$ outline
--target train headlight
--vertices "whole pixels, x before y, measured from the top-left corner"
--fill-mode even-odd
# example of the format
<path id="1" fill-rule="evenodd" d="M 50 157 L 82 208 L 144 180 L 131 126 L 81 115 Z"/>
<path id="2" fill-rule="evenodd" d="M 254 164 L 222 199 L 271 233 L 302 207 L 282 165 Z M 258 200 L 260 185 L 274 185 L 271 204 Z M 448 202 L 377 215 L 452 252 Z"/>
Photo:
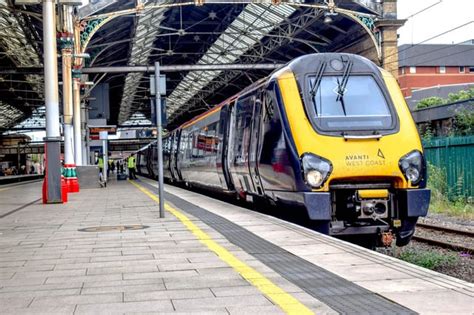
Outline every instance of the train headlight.
<path id="1" fill-rule="evenodd" d="M 317 170 L 310 170 L 306 175 L 306 180 L 309 185 L 313 187 L 320 187 L 323 181 L 323 176 L 321 172 Z"/>
<path id="2" fill-rule="evenodd" d="M 419 150 L 414 150 L 402 157 L 399 161 L 399 166 L 406 179 L 411 182 L 412 185 L 416 185 L 420 182 L 422 178 L 423 158 L 422 154 Z"/>
<path id="3" fill-rule="evenodd" d="M 332 170 L 332 166 L 330 162 L 323 158 L 313 154 L 309 153 L 302 154 L 302 166 L 306 183 L 313 188 L 320 188 L 328 178 Z"/>

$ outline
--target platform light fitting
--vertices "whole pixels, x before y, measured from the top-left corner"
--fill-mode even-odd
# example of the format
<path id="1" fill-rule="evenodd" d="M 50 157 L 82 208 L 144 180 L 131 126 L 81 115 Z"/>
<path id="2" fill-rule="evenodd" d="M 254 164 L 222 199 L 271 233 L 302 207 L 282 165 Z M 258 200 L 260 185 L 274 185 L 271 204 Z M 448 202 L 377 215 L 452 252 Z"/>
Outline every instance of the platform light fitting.
<path id="1" fill-rule="evenodd" d="M 73 54 L 73 57 L 78 58 L 84 58 L 89 59 L 90 57 L 91 56 L 87 53 L 79 53 L 77 54 Z"/>
<path id="2" fill-rule="evenodd" d="M 331 18 L 338 15 L 338 13 L 337 12 L 333 12 L 329 11 L 330 12 L 325 12 L 324 15 L 325 17 L 323 22 L 326 24 L 329 24 L 333 22 L 333 18 Z"/>
<path id="3" fill-rule="evenodd" d="M 43 2 L 40 0 L 15 0 L 14 3 L 16 5 L 35 5 L 40 4 Z M 58 0 L 59 5 L 60 4 L 67 5 L 79 6 L 83 4 L 81 0 Z"/>

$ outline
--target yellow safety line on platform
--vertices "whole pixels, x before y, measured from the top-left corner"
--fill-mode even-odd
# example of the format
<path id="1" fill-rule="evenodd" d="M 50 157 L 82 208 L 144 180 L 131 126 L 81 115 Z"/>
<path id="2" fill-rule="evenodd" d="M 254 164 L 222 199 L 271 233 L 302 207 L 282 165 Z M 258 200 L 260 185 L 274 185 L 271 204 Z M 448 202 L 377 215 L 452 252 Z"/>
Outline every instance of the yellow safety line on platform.
<path id="1" fill-rule="evenodd" d="M 236 270 L 241 276 L 258 289 L 288 314 L 314 314 L 312 311 L 295 298 L 272 282 L 260 273 L 236 257 L 226 249 L 217 243 L 206 233 L 194 224 L 185 214 L 165 203 L 165 209 L 177 218 L 204 244 L 212 251 L 217 254 L 219 258 Z M 160 199 L 149 190 L 134 182 L 128 181 L 152 199 L 158 203 Z"/>

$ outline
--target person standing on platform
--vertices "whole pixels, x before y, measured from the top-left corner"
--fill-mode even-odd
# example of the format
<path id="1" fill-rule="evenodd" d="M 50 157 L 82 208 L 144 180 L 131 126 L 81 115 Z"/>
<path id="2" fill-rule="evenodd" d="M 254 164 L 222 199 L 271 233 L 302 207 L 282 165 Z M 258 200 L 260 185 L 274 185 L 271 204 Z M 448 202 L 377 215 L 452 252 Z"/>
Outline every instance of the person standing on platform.
<path id="1" fill-rule="evenodd" d="M 137 179 L 136 174 L 136 163 L 135 156 L 133 153 L 128 159 L 128 163 L 129 179 Z"/>
<path id="2" fill-rule="evenodd" d="M 42 175 L 43 173 L 42 166 L 39 161 L 36 161 L 35 163 L 35 167 L 37 174 L 38 174 Z"/>
<path id="3" fill-rule="evenodd" d="M 112 159 L 110 164 L 111 172 L 114 173 L 115 173 L 115 163 Z"/>
<path id="4" fill-rule="evenodd" d="M 110 173 L 112 172 L 113 174 L 112 164 L 113 166 L 113 161 L 109 159 L 108 162 L 107 172 L 107 176 L 108 180 L 110 177 Z"/>
<path id="5" fill-rule="evenodd" d="M 123 162 L 123 160 L 119 160 L 119 167 L 118 167 L 120 171 L 120 175 L 121 174 L 125 173 Z"/>
<path id="6" fill-rule="evenodd" d="M 99 168 L 99 179 L 101 182 L 103 177 L 103 173 L 104 163 L 103 156 L 102 155 L 98 157 L 98 161 L 97 164 Z"/>

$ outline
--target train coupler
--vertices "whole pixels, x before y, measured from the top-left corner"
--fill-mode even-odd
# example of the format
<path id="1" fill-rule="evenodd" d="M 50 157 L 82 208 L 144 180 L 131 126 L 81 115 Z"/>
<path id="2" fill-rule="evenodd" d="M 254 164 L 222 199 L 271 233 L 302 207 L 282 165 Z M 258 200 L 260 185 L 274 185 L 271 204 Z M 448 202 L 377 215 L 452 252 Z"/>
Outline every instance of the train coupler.
<path id="1" fill-rule="evenodd" d="M 382 232 L 381 235 L 381 240 L 382 244 L 386 247 L 390 247 L 393 241 L 394 237 L 393 233 L 390 231 L 386 232 Z"/>

